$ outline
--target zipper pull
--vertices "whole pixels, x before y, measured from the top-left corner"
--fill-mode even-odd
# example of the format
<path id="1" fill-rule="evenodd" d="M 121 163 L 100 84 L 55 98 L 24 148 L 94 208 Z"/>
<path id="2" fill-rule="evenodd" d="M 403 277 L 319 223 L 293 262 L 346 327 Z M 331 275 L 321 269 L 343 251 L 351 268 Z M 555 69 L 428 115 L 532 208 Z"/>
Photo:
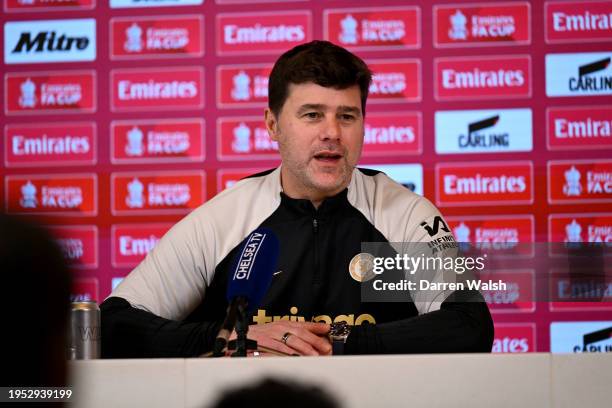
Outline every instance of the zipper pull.
<path id="1" fill-rule="evenodd" d="M 313 228 L 315 233 L 319 232 L 318 231 L 318 221 L 315 217 L 313 220 Z"/>

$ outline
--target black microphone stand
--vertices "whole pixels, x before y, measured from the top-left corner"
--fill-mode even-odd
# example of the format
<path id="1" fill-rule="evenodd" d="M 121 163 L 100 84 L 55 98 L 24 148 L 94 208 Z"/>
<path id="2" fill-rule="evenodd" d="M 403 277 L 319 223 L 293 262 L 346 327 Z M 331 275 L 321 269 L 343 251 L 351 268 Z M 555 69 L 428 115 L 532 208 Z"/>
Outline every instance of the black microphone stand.
<path id="1" fill-rule="evenodd" d="M 238 311 L 236 321 L 236 326 L 235 328 L 237 336 L 236 340 L 229 341 L 228 350 L 235 350 L 235 352 L 231 354 L 231 357 L 246 357 L 248 351 L 256 351 L 258 346 L 255 340 L 247 338 L 248 328 L 249 328 L 248 319 L 247 304 L 243 302 L 240 302 L 237 307 Z"/>

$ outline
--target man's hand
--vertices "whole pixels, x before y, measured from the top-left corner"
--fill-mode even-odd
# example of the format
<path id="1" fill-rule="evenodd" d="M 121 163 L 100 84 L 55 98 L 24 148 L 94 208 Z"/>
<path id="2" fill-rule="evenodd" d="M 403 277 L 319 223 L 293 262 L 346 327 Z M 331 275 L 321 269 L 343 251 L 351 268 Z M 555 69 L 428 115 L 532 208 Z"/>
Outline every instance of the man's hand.
<path id="1" fill-rule="evenodd" d="M 247 337 L 256 341 L 261 346 L 291 355 L 331 355 L 332 347 L 327 335 L 329 331 L 329 325 L 324 323 L 304 322 L 282 321 L 278 321 L 265 324 L 250 325 Z M 235 331 L 231 335 L 230 340 L 236 339 Z M 286 342 L 283 342 L 283 338 L 287 333 Z"/>

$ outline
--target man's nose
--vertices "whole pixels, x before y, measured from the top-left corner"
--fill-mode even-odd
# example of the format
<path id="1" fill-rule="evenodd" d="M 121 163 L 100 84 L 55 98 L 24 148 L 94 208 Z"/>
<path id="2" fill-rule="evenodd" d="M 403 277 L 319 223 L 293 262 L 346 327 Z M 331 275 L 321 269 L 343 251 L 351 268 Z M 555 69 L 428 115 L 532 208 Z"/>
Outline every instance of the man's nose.
<path id="1" fill-rule="evenodd" d="M 320 138 L 323 140 L 335 140 L 339 139 L 341 134 L 340 122 L 335 116 L 327 117 L 323 124 L 323 128 L 321 129 Z"/>

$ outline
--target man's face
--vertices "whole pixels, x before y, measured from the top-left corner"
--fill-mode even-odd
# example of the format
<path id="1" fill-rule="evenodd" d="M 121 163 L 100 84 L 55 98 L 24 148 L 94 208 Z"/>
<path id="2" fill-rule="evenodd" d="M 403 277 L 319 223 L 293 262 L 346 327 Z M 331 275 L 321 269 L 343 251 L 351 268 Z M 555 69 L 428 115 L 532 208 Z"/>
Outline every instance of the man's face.
<path id="1" fill-rule="evenodd" d="M 278 142 L 283 165 L 281 174 L 284 192 L 293 198 L 307 198 L 315 201 L 342 191 L 350 181 L 352 171 L 359 159 L 363 142 L 364 126 L 361 108 L 360 90 L 357 85 L 344 89 L 327 88 L 312 83 L 290 84 L 288 97 L 277 118 L 268 109 L 266 113 L 266 124 L 273 140 Z"/>

